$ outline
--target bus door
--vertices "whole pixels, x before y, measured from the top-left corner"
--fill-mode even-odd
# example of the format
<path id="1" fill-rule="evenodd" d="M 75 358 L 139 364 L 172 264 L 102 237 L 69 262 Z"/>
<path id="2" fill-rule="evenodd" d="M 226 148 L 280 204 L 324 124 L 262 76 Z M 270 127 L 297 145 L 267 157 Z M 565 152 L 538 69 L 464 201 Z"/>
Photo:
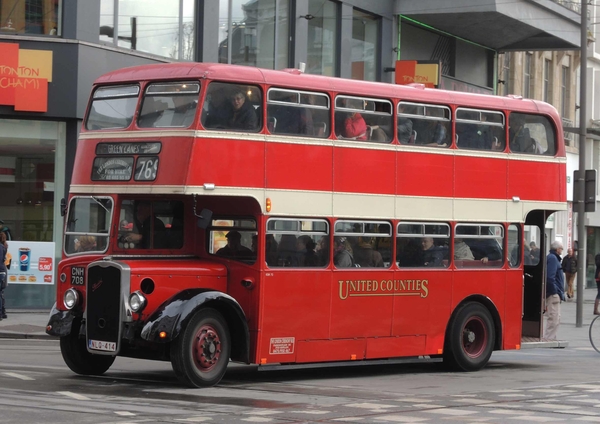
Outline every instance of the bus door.
<path id="1" fill-rule="evenodd" d="M 549 213 L 545 211 L 532 211 L 527 216 L 524 228 L 523 237 L 523 258 L 524 266 L 523 299 L 522 338 L 534 338 L 541 339 L 543 332 L 543 328 L 544 322 L 543 318 L 545 293 L 545 261 L 546 241 L 544 237 L 545 222 Z"/>

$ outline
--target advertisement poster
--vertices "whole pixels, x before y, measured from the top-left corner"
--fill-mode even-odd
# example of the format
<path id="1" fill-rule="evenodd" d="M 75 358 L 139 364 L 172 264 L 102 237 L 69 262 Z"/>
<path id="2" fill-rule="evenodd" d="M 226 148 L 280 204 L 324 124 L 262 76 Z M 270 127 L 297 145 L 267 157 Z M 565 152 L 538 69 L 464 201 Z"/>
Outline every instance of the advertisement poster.
<path id="1" fill-rule="evenodd" d="M 55 250 L 55 242 L 40 242 L 18 241 L 12 240 L 8 242 L 9 246 L 8 251 L 12 256 L 12 262 L 8 272 L 8 284 L 54 284 L 55 262 L 54 256 Z"/>

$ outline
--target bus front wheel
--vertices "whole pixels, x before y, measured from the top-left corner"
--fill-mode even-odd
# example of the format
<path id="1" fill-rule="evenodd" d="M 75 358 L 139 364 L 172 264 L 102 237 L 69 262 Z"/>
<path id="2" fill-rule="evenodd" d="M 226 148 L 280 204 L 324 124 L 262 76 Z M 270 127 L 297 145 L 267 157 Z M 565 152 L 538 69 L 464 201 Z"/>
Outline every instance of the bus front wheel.
<path id="1" fill-rule="evenodd" d="M 495 332 L 492 318 L 490 313 L 482 304 L 472 302 L 464 305 L 461 308 L 456 314 L 449 327 L 444 350 L 444 362 L 453 369 L 463 371 L 476 371 L 484 367 L 487 363 L 493 351 L 495 336 Z"/>
<path id="2" fill-rule="evenodd" d="M 85 339 L 79 338 L 77 334 L 70 334 L 60 338 L 60 345 L 61 353 L 65 362 L 70 369 L 77 374 L 84 375 L 102 375 L 111 367 L 115 359 L 115 356 L 105 355 L 95 355 L 87 351 Z"/>
<path id="3" fill-rule="evenodd" d="M 184 330 L 171 346 L 171 361 L 173 369 L 180 381 L 191 387 L 209 387 L 218 384 L 224 375 L 229 361 L 231 345 L 227 324 L 220 312 L 213 309 L 202 309 L 195 313 L 186 326 Z"/>

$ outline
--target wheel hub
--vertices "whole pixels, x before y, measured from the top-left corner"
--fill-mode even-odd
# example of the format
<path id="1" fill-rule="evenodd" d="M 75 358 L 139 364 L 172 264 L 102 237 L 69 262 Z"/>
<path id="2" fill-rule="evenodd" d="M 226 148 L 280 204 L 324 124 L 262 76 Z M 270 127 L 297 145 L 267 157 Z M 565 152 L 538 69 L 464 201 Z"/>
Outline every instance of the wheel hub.
<path id="1" fill-rule="evenodd" d="M 213 327 L 206 325 L 200 328 L 196 334 L 194 346 L 194 359 L 196 364 L 201 371 L 210 371 L 217 363 L 220 357 L 221 351 L 221 342 L 218 334 Z"/>
<path id="2" fill-rule="evenodd" d="M 471 358 L 477 358 L 483 353 L 487 344 L 487 330 L 485 325 L 481 318 L 477 317 L 472 317 L 465 323 L 462 334 L 463 338 L 462 343 L 464 352 Z"/>

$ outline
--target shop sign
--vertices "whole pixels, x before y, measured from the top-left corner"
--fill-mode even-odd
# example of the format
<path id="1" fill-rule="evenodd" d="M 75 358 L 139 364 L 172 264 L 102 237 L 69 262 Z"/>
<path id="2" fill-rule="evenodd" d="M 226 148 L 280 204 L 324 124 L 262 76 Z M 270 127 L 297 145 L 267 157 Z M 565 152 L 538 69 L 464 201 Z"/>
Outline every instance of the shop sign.
<path id="1" fill-rule="evenodd" d="M 440 71 L 441 67 L 439 62 L 406 60 L 398 60 L 395 65 L 395 84 L 404 84 L 419 83 L 424 85 L 429 88 L 435 88 L 439 85 L 440 77 Z"/>
<path id="2" fill-rule="evenodd" d="M 17 43 L 0 43 L 0 105 L 13 106 L 16 111 L 46 112 L 48 107 L 48 83 L 52 81 L 52 74 L 53 58 L 52 51 L 20 49 Z"/>
<path id="3" fill-rule="evenodd" d="M 8 250 L 12 257 L 10 268 L 8 270 L 8 284 L 53 284 L 55 271 L 55 242 L 42 242 L 18 241 L 10 240 Z"/>

